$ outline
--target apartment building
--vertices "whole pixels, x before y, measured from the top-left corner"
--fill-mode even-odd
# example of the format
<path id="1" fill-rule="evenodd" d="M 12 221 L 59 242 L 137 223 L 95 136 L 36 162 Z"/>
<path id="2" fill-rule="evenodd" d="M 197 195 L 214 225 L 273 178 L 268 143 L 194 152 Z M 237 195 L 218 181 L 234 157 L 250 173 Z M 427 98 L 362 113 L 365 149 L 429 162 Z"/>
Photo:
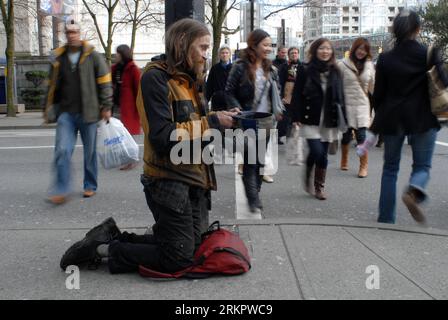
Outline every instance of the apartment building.
<path id="1" fill-rule="evenodd" d="M 416 8 L 424 5 L 431 0 L 326 0 L 315 1 L 313 5 L 304 10 L 304 43 L 307 45 L 317 38 L 322 36 L 331 39 L 351 38 L 359 36 L 370 36 L 390 33 L 393 20 L 396 15 L 404 8 Z"/>

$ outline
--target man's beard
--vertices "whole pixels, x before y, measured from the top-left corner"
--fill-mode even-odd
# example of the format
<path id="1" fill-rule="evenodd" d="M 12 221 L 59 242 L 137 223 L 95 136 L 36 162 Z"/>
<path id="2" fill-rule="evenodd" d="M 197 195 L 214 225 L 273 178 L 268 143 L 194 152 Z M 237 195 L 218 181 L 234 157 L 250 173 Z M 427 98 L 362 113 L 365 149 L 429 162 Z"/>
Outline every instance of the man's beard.
<path id="1" fill-rule="evenodd" d="M 193 73 L 199 78 L 203 76 L 205 72 L 205 61 L 201 60 L 203 61 L 196 62 L 193 67 Z"/>

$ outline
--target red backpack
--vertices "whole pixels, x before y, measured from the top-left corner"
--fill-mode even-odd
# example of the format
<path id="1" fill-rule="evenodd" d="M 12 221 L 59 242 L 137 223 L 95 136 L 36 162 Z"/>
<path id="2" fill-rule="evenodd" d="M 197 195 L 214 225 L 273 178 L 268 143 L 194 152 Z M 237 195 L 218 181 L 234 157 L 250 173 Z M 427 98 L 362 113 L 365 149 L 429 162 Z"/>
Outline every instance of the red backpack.
<path id="1" fill-rule="evenodd" d="M 222 228 L 221 230 L 219 222 L 215 222 L 210 227 L 208 231 L 202 236 L 203 240 L 194 256 L 194 262 L 192 266 L 184 270 L 171 274 L 162 273 L 140 266 L 139 271 L 140 275 L 144 277 L 163 279 L 162 278 L 172 279 L 187 278 L 199 279 L 204 278 L 219 274 L 222 275 L 239 275 L 245 273 L 250 270 L 251 266 L 248 251 L 244 243 L 237 234 Z"/>

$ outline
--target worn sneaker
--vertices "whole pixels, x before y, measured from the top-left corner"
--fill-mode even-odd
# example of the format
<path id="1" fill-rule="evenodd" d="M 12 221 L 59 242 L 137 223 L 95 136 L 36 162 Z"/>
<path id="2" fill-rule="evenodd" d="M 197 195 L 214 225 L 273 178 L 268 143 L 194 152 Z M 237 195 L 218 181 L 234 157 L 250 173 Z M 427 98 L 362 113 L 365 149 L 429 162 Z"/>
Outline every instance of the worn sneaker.
<path id="1" fill-rule="evenodd" d="M 426 219 L 421 208 L 420 207 L 415 196 L 411 191 L 408 191 L 403 194 L 402 199 L 402 200 L 408 209 L 411 215 L 415 221 L 421 224 L 425 224 L 426 223 Z"/>
<path id="2" fill-rule="evenodd" d="M 60 262 L 60 267 L 64 270 L 71 265 L 75 265 L 79 266 L 85 264 L 94 265 L 98 265 L 101 260 L 96 251 L 97 247 L 102 244 L 107 244 L 116 239 L 121 233 L 113 218 L 107 218 L 104 222 L 90 230 L 82 240 L 75 243 L 65 252 Z"/>
<path id="3" fill-rule="evenodd" d="M 46 200 L 49 202 L 55 205 L 61 205 L 67 202 L 67 197 L 64 195 L 52 195 Z"/>

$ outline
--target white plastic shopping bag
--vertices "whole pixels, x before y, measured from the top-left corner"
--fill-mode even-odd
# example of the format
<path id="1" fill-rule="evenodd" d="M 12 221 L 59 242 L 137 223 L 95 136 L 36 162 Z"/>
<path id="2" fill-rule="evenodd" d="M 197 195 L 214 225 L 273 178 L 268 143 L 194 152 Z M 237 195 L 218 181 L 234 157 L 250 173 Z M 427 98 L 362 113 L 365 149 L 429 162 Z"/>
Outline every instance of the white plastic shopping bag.
<path id="1" fill-rule="evenodd" d="M 115 118 L 111 118 L 108 122 L 101 120 L 99 124 L 97 140 L 97 150 L 101 164 L 106 169 L 117 168 L 132 163 L 139 162 L 139 147 L 121 121 Z"/>
<path id="2" fill-rule="evenodd" d="M 306 143 L 304 143 L 304 139 L 300 136 L 300 127 L 294 124 L 292 128 L 291 135 L 287 139 L 287 159 L 289 165 L 302 165 L 305 160 L 306 147 Z"/>
<path id="3" fill-rule="evenodd" d="M 270 137 L 268 145 L 266 150 L 264 167 L 261 168 L 261 175 L 266 175 L 271 176 L 275 175 L 278 171 L 278 130 L 271 130 L 270 133 Z"/>

